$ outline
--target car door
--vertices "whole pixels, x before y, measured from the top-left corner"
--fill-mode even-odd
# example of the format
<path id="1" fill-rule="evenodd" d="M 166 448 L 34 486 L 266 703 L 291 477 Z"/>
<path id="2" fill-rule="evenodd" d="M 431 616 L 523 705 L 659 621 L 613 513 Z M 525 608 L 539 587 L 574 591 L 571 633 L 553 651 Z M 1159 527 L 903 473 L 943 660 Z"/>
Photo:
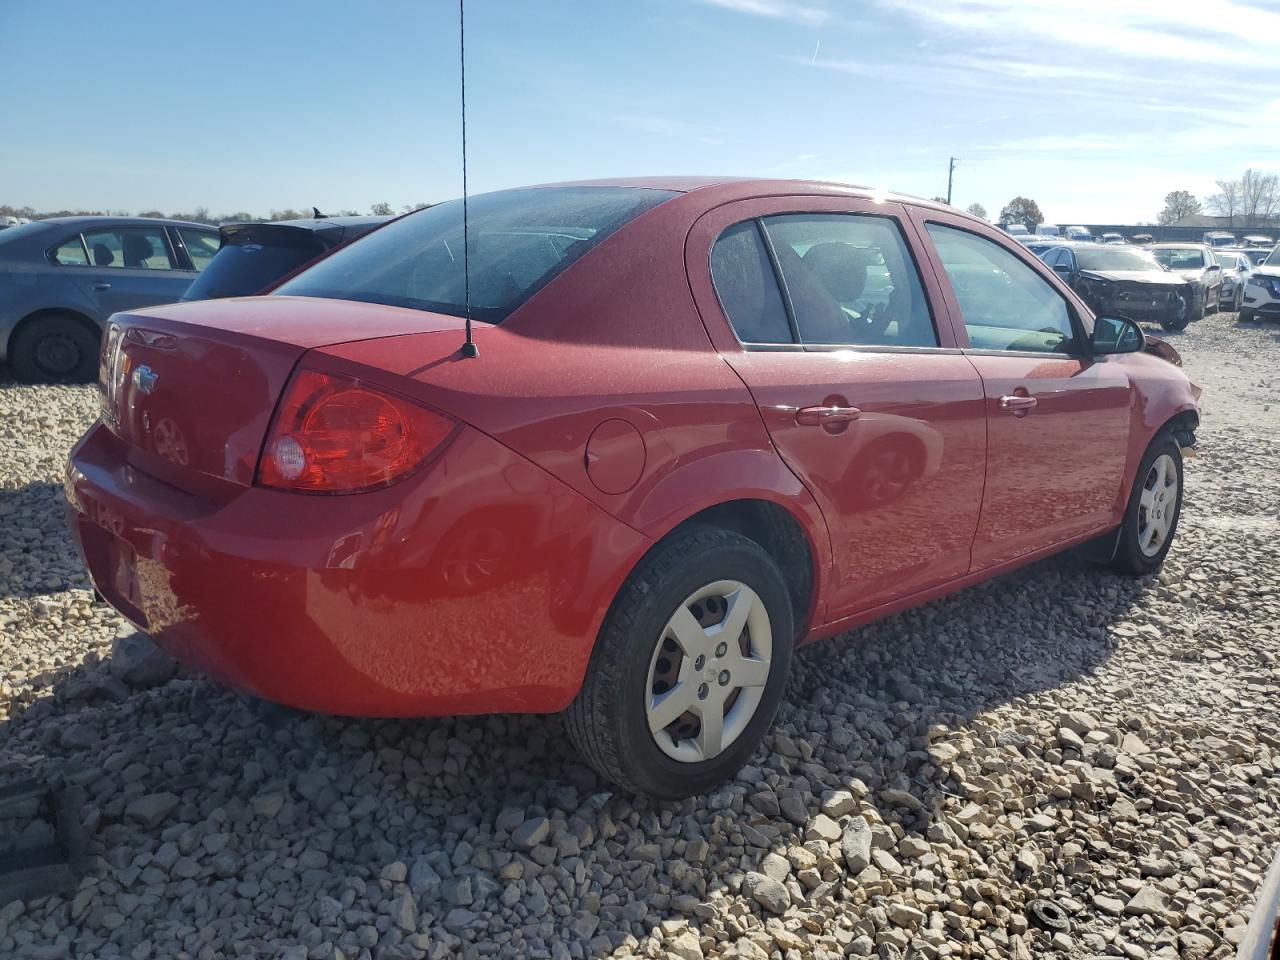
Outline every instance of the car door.
<path id="1" fill-rule="evenodd" d="M 193 278 L 194 272 L 180 269 L 164 228 L 160 225 L 112 226 L 83 231 L 82 239 L 89 265 L 68 267 L 75 282 L 94 303 L 103 318 L 116 312 L 178 301 Z"/>
<path id="2" fill-rule="evenodd" d="M 776 449 L 821 505 L 831 536 L 833 557 L 826 619 L 833 621 L 898 599 L 966 574 L 979 513 L 984 473 L 985 427 L 982 386 L 974 367 L 963 357 L 949 328 L 935 325 L 931 303 L 937 282 L 920 274 L 899 205 L 844 199 L 778 197 L 725 205 L 704 216 L 693 229 L 686 252 L 694 295 L 717 348 L 751 391 Z"/>
<path id="3" fill-rule="evenodd" d="M 944 296 L 967 357 L 982 377 L 987 410 L 987 474 L 973 554 L 975 570 L 1005 563 L 1105 529 L 1117 522 L 1125 500 L 1121 487 L 1128 445 L 1131 407 L 1137 397 L 1122 366 L 1109 357 L 1090 357 L 1087 338 L 1092 324 L 1034 263 L 976 224 L 930 209 L 912 208 L 922 232 L 930 241 L 929 253 L 944 284 Z"/>

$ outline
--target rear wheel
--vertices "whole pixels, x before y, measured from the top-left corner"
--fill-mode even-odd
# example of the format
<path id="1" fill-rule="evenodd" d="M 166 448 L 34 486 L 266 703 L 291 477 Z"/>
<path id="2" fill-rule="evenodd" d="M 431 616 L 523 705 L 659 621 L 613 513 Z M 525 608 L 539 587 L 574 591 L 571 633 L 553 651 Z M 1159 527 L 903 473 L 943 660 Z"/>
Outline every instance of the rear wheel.
<path id="1" fill-rule="evenodd" d="M 706 792 L 734 774 L 749 759 L 771 725 L 784 691 L 794 642 L 792 613 L 784 580 L 769 555 L 753 541 L 731 531 L 697 527 L 658 546 L 635 570 L 616 598 L 599 635 L 580 692 L 566 712 L 566 727 L 577 747 L 599 773 L 628 791 L 663 799 L 676 799 Z"/>
<path id="2" fill-rule="evenodd" d="M 98 370 L 99 338 L 86 322 L 68 314 L 48 314 L 25 323 L 15 334 L 10 346 L 9 361 L 15 380 L 26 383 L 84 383 L 94 379 Z"/>
<path id="3" fill-rule="evenodd" d="M 1187 326 L 1188 320 L 1185 316 L 1177 319 L 1164 320 L 1160 322 L 1162 329 L 1169 331 L 1181 331 Z"/>
<path id="4" fill-rule="evenodd" d="M 1183 463 L 1179 444 L 1168 434 L 1161 434 L 1150 445 L 1140 464 L 1121 528 L 1112 565 L 1117 571 L 1137 575 L 1148 575 L 1159 570 L 1168 552 L 1177 528 L 1183 496 Z"/>

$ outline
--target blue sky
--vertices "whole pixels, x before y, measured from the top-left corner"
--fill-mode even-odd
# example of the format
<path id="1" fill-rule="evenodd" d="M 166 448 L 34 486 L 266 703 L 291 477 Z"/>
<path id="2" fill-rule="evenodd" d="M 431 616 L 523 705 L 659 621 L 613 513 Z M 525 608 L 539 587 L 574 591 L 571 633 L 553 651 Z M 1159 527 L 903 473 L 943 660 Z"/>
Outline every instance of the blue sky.
<path id="1" fill-rule="evenodd" d="M 1280 172 L 1280 2 L 1237 0 L 633 0 L 625 3 L 469 1 L 467 14 L 470 187 L 474 191 L 553 180 L 635 174 L 704 173 L 834 179 L 931 196 L 945 193 L 948 156 L 959 156 L 953 199 L 961 207 L 977 200 L 993 214 L 1016 193 L 1036 198 L 1050 222 L 1154 219 L 1168 190 L 1184 188 L 1203 196 L 1248 166 Z M 0 38 L 6 81 L 0 87 L 0 203 L 35 206 L 267 212 L 282 207 L 354 208 L 446 199 L 459 194 L 457 4 L 443 0 L 332 2 L 328 0 L 223 0 L 195 5 L 140 0 L 102 5 L 0 0 Z"/>

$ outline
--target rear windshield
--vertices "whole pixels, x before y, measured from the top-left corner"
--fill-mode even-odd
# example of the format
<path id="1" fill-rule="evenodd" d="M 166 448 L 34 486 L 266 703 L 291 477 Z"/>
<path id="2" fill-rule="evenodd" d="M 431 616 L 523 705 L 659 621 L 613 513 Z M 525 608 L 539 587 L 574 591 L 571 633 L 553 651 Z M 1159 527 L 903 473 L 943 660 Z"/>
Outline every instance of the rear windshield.
<path id="1" fill-rule="evenodd" d="M 468 200 L 471 315 L 476 319 L 498 324 L 579 256 L 636 216 L 676 195 L 670 191 L 623 187 L 524 188 L 480 195 Z M 277 294 L 362 301 L 414 308 L 458 316 L 466 315 L 462 202 L 455 200 L 424 209 L 379 229 L 329 257 L 273 291 Z"/>
<path id="2" fill-rule="evenodd" d="M 295 242 L 253 242 L 224 244 L 187 290 L 182 299 L 186 301 L 252 295 L 260 292 L 295 269 L 318 256 L 326 247 L 313 237 L 306 237 Z"/>
<path id="3" fill-rule="evenodd" d="M 1197 248 L 1157 248 L 1152 251 L 1156 259 L 1161 263 L 1172 270 L 1201 268 L 1205 265 L 1204 252 Z"/>

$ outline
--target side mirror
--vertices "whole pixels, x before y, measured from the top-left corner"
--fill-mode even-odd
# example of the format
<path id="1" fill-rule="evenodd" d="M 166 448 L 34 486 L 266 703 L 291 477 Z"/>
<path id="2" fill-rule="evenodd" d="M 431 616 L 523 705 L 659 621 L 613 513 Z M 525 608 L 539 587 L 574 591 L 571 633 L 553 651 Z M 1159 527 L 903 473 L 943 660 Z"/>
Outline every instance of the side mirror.
<path id="1" fill-rule="evenodd" d="M 1210 265 L 1207 269 L 1210 271 L 1221 271 L 1221 266 L 1215 263 Z"/>
<path id="2" fill-rule="evenodd" d="M 1140 352 L 1144 348 L 1146 340 L 1145 335 L 1136 322 L 1126 317 L 1103 316 L 1096 319 L 1091 340 L 1092 351 L 1096 355 L 1104 355 Z"/>

